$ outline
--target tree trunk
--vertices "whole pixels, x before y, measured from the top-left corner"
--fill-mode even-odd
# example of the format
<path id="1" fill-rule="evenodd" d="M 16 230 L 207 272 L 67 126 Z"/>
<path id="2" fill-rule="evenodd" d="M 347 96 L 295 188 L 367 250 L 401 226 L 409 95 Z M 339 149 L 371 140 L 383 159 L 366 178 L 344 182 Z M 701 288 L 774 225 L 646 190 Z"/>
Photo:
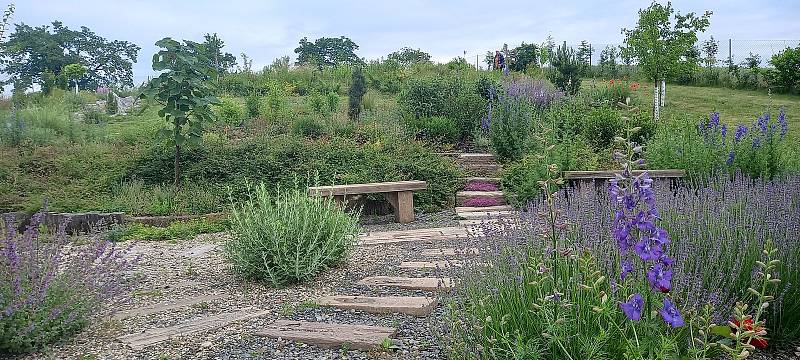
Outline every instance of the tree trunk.
<path id="1" fill-rule="evenodd" d="M 181 184 L 180 177 L 180 145 L 176 144 L 175 148 L 174 159 L 174 187 L 176 194 L 180 189 Z"/>
<path id="2" fill-rule="evenodd" d="M 660 114 L 660 94 L 659 83 L 656 79 L 656 81 L 654 81 L 654 90 L 653 111 L 653 117 L 655 121 L 659 120 Z"/>
<path id="3" fill-rule="evenodd" d="M 666 91 L 666 87 L 665 80 L 661 80 L 661 86 L 660 101 L 660 105 L 661 107 L 665 107 Z"/>

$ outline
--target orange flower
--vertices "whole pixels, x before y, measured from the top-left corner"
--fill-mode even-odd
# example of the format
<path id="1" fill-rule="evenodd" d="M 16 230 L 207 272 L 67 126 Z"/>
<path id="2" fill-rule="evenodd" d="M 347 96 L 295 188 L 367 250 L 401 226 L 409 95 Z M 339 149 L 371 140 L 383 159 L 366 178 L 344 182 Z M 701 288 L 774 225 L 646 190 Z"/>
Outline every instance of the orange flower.
<path id="1" fill-rule="evenodd" d="M 765 349 L 768 345 L 767 340 L 759 336 L 750 339 L 749 344 L 759 349 Z M 760 326 L 753 329 L 753 323 L 752 319 L 746 319 L 742 327 L 744 331 L 752 331 L 759 332 L 764 329 Z M 740 326 L 739 321 L 733 318 L 732 323 L 738 327 Z"/>

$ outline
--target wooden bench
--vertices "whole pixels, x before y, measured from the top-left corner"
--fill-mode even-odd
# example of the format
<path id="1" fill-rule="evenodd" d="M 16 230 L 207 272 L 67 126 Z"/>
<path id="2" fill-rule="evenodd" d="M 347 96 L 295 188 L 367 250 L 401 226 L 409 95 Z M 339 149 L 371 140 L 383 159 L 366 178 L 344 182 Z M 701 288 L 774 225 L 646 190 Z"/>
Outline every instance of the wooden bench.
<path id="1" fill-rule="evenodd" d="M 381 193 L 388 200 L 394 211 L 396 221 L 400 223 L 408 223 L 414 221 L 413 191 L 426 189 L 428 184 L 424 181 L 413 180 L 411 181 L 406 181 L 375 183 L 328 186 L 310 187 L 308 190 L 310 195 L 331 196 L 339 203 L 344 203 L 348 195 L 374 194 Z"/>
<path id="2" fill-rule="evenodd" d="M 563 178 L 566 180 L 584 180 L 607 179 L 612 179 L 616 177 L 615 174 L 621 173 L 621 170 L 606 170 L 604 171 L 563 171 Z M 670 169 L 666 170 L 646 170 L 648 174 L 651 178 L 681 178 L 686 175 L 686 171 L 681 169 Z M 631 172 L 635 176 L 641 174 L 645 170 L 635 170 Z"/>

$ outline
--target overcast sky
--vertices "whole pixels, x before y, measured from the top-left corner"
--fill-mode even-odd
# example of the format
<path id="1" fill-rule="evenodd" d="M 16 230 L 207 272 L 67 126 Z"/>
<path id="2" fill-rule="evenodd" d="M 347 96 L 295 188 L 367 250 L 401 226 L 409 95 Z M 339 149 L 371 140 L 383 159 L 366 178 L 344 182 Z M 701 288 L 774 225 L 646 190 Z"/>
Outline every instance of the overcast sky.
<path id="1" fill-rule="evenodd" d="M 201 40 L 204 33 L 218 33 L 226 44 L 225 50 L 238 56 L 243 52 L 254 59 L 254 68 L 259 69 L 281 55 L 292 55 L 300 38 L 348 36 L 359 45 L 358 55 L 367 59 L 378 58 L 404 46 L 419 48 L 430 53 L 438 62 L 464 55 L 473 63 L 476 55 L 500 48 L 504 42 L 513 46 L 523 41 L 541 43 L 550 33 L 556 41 L 577 42 L 584 39 L 594 43 L 621 43 L 620 28 L 634 26 L 638 9 L 648 6 L 649 1 L 618 0 L 614 1 L 426 1 L 412 0 L 390 1 L 269 1 L 247 0 L 208 1 L 200 0 L 22 0 L 16 2 L 17 9 L 13 21 L 36 26 L 59 20 L 72 29 L 86 26 L 103 37 L 133 42 L 142 47 L 134 72 L 137 83 L 151 73 L 150 60 L 156 49 L 153 42 L 168 36 L 177 39 Z M 800 39 L 800 0 L 745 1 L 675 0 L 672 4 L 682 12 L 712 10 L 711 27 L 700 39 L 713 35 L 718 39 Z"/>

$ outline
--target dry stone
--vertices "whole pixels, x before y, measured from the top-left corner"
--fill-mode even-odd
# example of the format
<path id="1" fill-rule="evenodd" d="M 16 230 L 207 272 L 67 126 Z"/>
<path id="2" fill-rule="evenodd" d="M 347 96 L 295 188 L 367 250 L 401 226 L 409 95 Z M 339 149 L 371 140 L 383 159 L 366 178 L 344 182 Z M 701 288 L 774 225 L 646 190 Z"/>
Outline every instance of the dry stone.
<path id="1" fill-rule="evenodd" d="M 374 277 L 368 277 L 363 279 L 358 282 L 359 285 L 372 286 L 387 286 L 405 289 L 433 291 L 443 289 L 452 289 L 452 282 L 450 278 L 434 278 L 426 277 L 418 278 L 400 277 L 376 276 Z"/>
<path id="2" fill-rule="evenodd" d="M 431 313 L 437 302 L 436 298 L 424 297 L 396 296 L 380 297 L 352 296 L 326 296 L 319 299 L 317 302 L 320 306 L 331 307 L 348 310 L 359 310 L 371 313 L 383 314 L 390 313 L 401 313 L 419 317 L 426 316 Z"/>

